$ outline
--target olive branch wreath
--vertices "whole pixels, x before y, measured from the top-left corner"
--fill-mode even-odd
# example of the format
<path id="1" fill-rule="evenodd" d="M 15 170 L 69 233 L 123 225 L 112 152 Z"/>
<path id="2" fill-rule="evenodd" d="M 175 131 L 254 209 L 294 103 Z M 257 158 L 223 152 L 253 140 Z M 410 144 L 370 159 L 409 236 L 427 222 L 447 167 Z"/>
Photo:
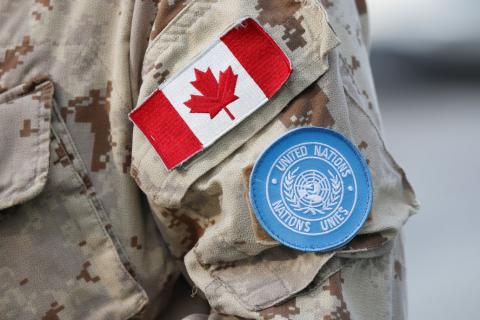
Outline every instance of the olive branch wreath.
<path id="1" fill-rule="evenodd" d="M 288 172 L 283 184 L 285 196 L 291 207 L 295 209 L 304 213 L 309 213 L 316 214 L 320 213 L 324 214 L 326 211 L 330 210 L 337 204 L 340 197 L 341 189 L 341 182 L 338 176 L 333 174 L 330 170 L 328 170 L 329 178 L 332 187 L 330 195 L 321 205 L 320 209 L 308 206 L 302 206 L 300 200 L 295 193 L 294 188 L 294 182 L 296 177 L 296 173 L 300 167 L 298 167 L 293 170 Z"/>

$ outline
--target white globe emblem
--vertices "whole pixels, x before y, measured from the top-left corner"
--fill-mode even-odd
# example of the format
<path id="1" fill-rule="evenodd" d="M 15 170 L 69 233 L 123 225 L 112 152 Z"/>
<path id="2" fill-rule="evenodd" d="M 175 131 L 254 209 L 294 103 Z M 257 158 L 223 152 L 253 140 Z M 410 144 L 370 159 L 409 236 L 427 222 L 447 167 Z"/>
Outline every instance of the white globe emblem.
<path id="1" fill-rule="evenodd" d="M 324 201 L 328 197 L 331 192 L 331 187 L 329 183 L 327 178 L 321 172 L 314 170 L 308 170 L 303 172 L 299 175 L 294 183 L 295 190 L 299 196 L 301 202 L 305 205 L 317 205 Z"/>
<path id="2" fill-rule="evenodd" d="M 328 170 L 327 175 L 320 171 L 316 170 L 308 170 L 298 173 L 299 166 L 288 171 L 284 179 L 283 188 L 284 198 L 291 208 L 295 211 L 313 215 L 322 214 L 322 215 L 330 213 L 336 207 L 340 200 L 342 192 L 342 185 L 340 177 Z"/>

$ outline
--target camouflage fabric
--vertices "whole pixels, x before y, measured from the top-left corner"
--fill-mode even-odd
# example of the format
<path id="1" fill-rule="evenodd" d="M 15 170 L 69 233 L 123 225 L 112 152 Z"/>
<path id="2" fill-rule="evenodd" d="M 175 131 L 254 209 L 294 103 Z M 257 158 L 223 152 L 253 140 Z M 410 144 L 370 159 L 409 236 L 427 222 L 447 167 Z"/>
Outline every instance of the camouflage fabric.
<path id="1" fill-rule="evenodd" d="M 190 292 L 173 304 L 171 294 L 180 275 L 186 278 L 209 312 L 181 315 L 185 320 L 216 319 L 403 319 L 406 314 L 404 261 L 400 232 L 402 226 L 418 206 L 405 174 L 386 149 L 368 57 L 368 21 L 365 2 L 350 0 L 250 0 L 168 0 L 100 1 L 20 0 L 0 3 L 0 303 L 0 319 L 174 319 L 175 309 L 185 309 L 191 302 Z M 167 172 L 150 143 L 128 120 L 128 113 L 145 99 L 157 86 L 180 70 L 231 25 L 247 15 L 256 19 L 282 48 L 292 62 L 293 71 L 286 85 L 263 107 L 182 168 Z M 248 181 L 252 165 L 265 147 L 284 132 L 307 124 L 332 128 L 350 138 L 365 155 L 374 179 L 375 205 L 364 228 L 348 245 L 328 254 L 305 253 L 286 248 L 270 238 L 257 222 L 249 206 Z"/>

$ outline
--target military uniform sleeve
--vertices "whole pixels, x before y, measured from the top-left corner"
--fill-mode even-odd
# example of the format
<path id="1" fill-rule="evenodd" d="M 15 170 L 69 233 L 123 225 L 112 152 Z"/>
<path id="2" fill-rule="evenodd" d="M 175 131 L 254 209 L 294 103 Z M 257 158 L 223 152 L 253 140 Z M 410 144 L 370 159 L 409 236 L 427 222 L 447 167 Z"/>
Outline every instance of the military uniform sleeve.
<path id="1" fill-rule="evenodd" d="M 388 152 L 382 137 L 382 127 L 369 62 L 366 42 L 368 38 L 364 25 L 365 5 L 360 1 L 280 1 L 274 6 L 271 1 L 233 1 L 213 2 L 197 0 L 163 7 L 157 17 L 153 34 L 145 51 L 138 105 L 160 86 L 190 63 L 214 40 L 233 24 L 246 16 L 254 18 L 278 44 L 291 61 L 292 73 L 287 82 L 266 104 L 204 151 L 179 167 L 167 171 L 158 154 L 140 129 L 134 128 L 131 174 L 147 197 L 158 227 L 173 257 L 178 260 L 185 275 L 208 302 L 212 310 L 209 319 L 235 318 L 262 319 L 334 319 L 338 318 L 375 319 L 402 318 L 403 312 L 402 292 L 403 268 L 401 241 L 398 235 L 402 226 L 417 207 L 415 197 L 403 171 Z M 251 170 L 261 153 L 277 138 L 290 130 L 306 126 L 329 128 L 341 133 L 356 145 L 366 159 L 373 181 L 374 203 L 368 219 L 358 235 L 344 247 L 322 253 L 298 251 L 287 247 L 270 237 L 257 220 L 249 196 L 249 182 Z"/>

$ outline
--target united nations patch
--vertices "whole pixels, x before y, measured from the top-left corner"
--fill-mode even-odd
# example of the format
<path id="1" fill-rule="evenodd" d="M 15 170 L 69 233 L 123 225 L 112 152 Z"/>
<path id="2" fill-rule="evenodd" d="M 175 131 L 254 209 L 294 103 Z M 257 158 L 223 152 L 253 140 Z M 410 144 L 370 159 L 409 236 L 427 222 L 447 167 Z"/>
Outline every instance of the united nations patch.
<path id="1" fill-rule="evenodd" d="M 267 148 L 257 161 L 252 171 L 250 182 L 250 197 L 254 211 L 262 227 L 275 239 L 287 246 L 304 251 L 327 251 L 342 246 L 352 239 L 364 223 L 371 209 L 373 196 L 371 179 L 368 167 L 363 157 L 355 146 L 342 135 L 332 130 L 316 127 L 305 127 L 288 132 Z"/>

